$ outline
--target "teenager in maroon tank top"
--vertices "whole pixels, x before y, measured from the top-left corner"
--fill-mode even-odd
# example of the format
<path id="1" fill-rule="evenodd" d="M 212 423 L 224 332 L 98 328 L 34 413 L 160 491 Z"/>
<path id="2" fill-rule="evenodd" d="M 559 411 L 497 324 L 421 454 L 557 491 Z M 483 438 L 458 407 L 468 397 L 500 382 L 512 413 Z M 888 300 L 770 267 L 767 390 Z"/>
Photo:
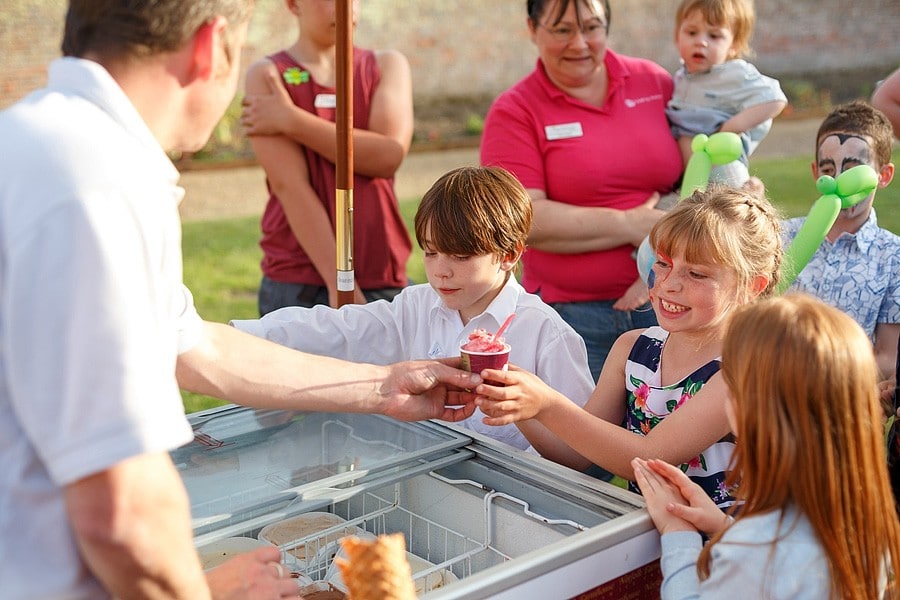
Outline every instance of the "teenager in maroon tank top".
<path id="1" fill-rule="evenodd" d="M 334 3 L 323 0 L 288 0 L 287 5 L 298 23 L 299 33 L 293 45 L 252 65 L 248 71 L 242 121 L 258 159 L 266 173 L 269 198 L 262 220 L 263 279 L 260 290 L 260 314 L 288 305 L 336 304 L 334 217 L 336 136 L 335 125 L 335 48 Z M 395 51 L 375 51 L 353 48 L 354 268 L 356 279 L 356 302 L 393 297 L 407 283 L 406 266 L 412 244 L 398 207 L 392 178 L 409 149 L 413 128 L 411 81 L 406 57 Z"/>

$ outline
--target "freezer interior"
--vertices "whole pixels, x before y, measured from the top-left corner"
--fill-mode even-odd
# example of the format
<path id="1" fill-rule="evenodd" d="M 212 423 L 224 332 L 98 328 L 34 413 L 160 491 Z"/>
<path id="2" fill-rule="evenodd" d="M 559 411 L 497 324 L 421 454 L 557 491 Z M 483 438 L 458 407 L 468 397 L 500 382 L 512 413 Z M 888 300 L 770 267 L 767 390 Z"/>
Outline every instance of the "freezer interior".
<path id="1" fill-rule="evenodd" d="M 255 411 L 233 407 L 193 416 L 195 440 L 172 453 L 191 497 L 196 545 L 202 557 L 229 541 L 258 539 L 279 546 L 285 563 L 301 582 L 345 592 L 334 558 L 340 553 L 340 538 L 349 535 L 364 537 L 398 532 L 404 535 L 418 596 L 447 593 L 480 576 L 498 586 L 496 573 L 509 573 L 512 582 L 517 559 L 529 556 L 541 563 L 541 553 L 564 554 L 570 540 L 593 531 L 594 545 L 608 546 L 653 529 L 648 518 L 635 518 L 642 505 L 635 495 L 462 430 L 431 422 L 405 423 L 374 415 Z M 596 534 L 603 527 L 611 529 L 607 540 Z"/>

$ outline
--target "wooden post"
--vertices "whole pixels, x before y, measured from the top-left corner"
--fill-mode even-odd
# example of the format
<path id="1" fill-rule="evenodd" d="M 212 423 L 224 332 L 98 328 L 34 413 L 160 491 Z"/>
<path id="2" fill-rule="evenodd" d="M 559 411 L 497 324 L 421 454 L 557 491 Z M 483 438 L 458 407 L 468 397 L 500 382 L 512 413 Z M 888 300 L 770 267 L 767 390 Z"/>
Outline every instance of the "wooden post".
<path id="1" fill-rule="evenodd" d="M 353 35 L 352 0 L 335 0 L 336 20 L 336 154 L 335 227 L 337 270 L 337 301 L 338 307 L 354 302 L 355 281 L 353 259 L 353 144 L 352 140 L 353 124 Z"/>

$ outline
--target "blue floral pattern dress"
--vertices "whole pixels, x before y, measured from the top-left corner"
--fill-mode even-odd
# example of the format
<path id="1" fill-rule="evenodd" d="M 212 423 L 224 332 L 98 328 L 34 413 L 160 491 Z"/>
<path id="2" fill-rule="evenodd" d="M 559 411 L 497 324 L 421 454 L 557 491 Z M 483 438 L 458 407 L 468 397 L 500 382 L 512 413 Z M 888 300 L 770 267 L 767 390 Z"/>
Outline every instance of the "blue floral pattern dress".
<path id="1" fill-rule="evenodd" d="M 625 425 L 628 430 L 644 436 L 667 416 L 689 401 L 720 368 L 720 359 L 713 360 L 700 367 L 678 383 L 668 386 L 661 386 L 660 362 L 662 350 L 669 333 L 656 325 L 645 330 L 635 343 L 630 353 L 625 367 L 627 400 Z M 734 499 L 725 485 L 725 475 L 734 447 L 734 439 L 731 434 L 720 440 L 680 467 L 693 481 L 700 485 L 721 509 L 733 504 Z M 636 483 L 630 482 L 630 489 L 639 493 Z"/>

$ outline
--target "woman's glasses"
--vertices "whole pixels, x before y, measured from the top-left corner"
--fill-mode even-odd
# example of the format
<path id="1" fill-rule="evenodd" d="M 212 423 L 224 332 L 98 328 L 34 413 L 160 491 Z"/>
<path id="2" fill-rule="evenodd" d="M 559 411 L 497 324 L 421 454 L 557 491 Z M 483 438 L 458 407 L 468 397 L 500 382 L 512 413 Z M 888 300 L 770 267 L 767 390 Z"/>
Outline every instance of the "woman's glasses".
<path id="1" fill-rule="evenodd" d="M 554 27 L 549 27 L 542 25 L 538 25 L 547 31 L 553 40 L 560 43 L 571 42 L 579 32 L 586 41 L 595 41 L 602 38 L 606 35 L 607 27 L 605 23 L 598 19 L 593 19 L 584 23 L 580 29 L 574 26 L 566 24 L 562 24 Z"/>

